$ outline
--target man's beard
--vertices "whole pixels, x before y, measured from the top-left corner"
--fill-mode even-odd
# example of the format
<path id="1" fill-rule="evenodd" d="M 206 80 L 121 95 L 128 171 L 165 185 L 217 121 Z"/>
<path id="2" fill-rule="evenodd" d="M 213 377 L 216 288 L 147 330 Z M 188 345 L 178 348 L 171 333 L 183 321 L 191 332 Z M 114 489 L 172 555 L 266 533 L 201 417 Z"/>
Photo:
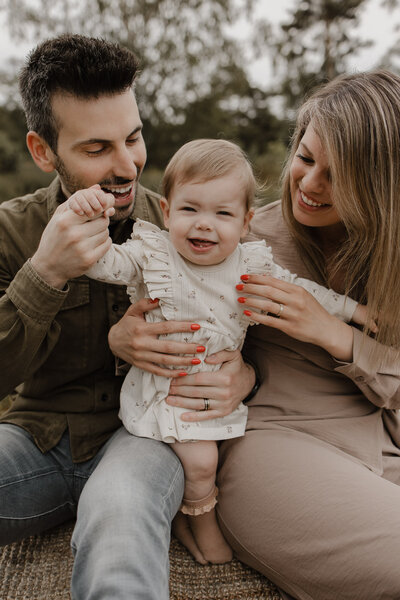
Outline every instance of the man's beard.
<path id="1" fill-rule="evenodd" d="M 55 168 L 61 180 L 63 192 L 67 195 L 71 195 L 80 190 L 87 188 L 87 185 L 69 172 L 61 158 L 56 153 L 55 158 Z M 110 222 L 119 222 L 126 219 L 132 214 L 134 207 L 134 202 L 133 202 L 127 206 L 115 207 L 115 214 L 110 217 Z M 99 183 L 100 187 L 105 187 L 109 186 L 126 184 L 131 182 L 121 178 L 114 178 L 114 180 L 107 179 Z M 133 182 L 133 198 L 136 199 L 139 175 L 139 170 L 136 181 Z"/>

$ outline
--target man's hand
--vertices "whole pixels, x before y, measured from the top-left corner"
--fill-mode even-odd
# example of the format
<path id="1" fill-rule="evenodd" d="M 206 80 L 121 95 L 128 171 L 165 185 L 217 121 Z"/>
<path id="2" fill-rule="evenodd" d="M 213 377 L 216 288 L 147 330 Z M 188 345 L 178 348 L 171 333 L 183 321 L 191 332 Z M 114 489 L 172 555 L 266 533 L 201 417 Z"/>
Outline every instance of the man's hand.
<path id="1" fill-rule="evenodd" d="M 109 221 L 107 217 L 102 216 L 94 220 L 90 220 L 85 216 L 80 216 L 69 209 L 67 201 L 59 206 L 43 232 L 38 248 L 31 260 L 32 265 L 41 277 L 51 286 L 62 289 L 68 280 L 83 274 L 107 251 L 111 244 L 108 229 Z"/>
<path id="2" fill-rule="evenodd" d="M 158 303 L 145 298 L 129 307 L 122 319 L 109 330 L 109 344 L 112 352 L 126 362 L 140 368 L 158 375 L 173 378 L 166 402 L 172 406 L 178 406 L 191 410 L 181 416 L 184 421 L 199 421 L 225 416 L 231 413 L 250 392 L 255 382 L 255 374 L 253 368 L 244 363 L 240 351 L 222 351 L 207 357 L 204 362 L 217 365 L 221 363 L 221 368 L 217 371 L 185 375 L 185 366 L 192 365 L 193 356 L 200 351 L 196 344 L 159 339 L 160 334 L 191 331 L 194 324 L 183 322 L 165 321 L 158 323 L 147 323 L 144 318 L 144 313 L 158 307 Z M 209 399 L 209 410 L 203 411 L 205 398 Z"/>
<path id="3" fill-rule="evenodd" d="M 233 412 L 244 398 L 249 394 L 255 383 L 255 376 L 254 369 L 244 362 L 240 351 L 222 351 L 208 357 L 205 362 L 212 364 L 221 364 L 221 368 L 217 371 L 209 372 L 201 372 L 171 381 L 170 393 L 166 401 L 168 405 L 186 408 L 191 411 L 181 415 L 182 420 L 189 422 L 202 421 L 225 416 Z M 204 398 L 209 400 L 209 410 L 204 410 Z"/>
<path id="4" fill-rule="evenodd" d="M 113 353 L 124 361 L 137 367 L 155 374 L 167 377 L 179 377 L 185 374 L 185 367 L 192 364 L 193 356 L 200 351 L 199 346 L 195 344 L 159 339 L 160 335 L 177 332 L 188 332 L 193 331 L 193 327 L 200 328 L 197 324 L 187 322 L 167 321 L 155 323 L 147 323 L 144 318 L 145 312 L 158 308 L 158 302 L 147 299 L 143 299 L 128 308 L 122 319 L 109 330 L 109 345 Z M 178 356 L 182 353 L 186 356 Z"/>

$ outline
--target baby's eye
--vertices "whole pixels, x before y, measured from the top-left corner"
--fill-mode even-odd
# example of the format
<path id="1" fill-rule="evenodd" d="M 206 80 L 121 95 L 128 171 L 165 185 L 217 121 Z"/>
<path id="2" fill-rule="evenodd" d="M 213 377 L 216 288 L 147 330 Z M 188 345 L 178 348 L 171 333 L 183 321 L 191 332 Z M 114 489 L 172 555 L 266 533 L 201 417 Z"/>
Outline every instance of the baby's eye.
<path id="1" fill-rule="evenodd" d="M 225 216 L 233 216 L 231 215 L 233 214 L 228 211 L 218 211 L 218 213 L 217 214 Z"/>
<path id="2" fill-rule="evenodd" d="M 183 206 L 181 209 L 181 210 L 191 212 L 196 212 L 194 208 L 189 206 Z"/>

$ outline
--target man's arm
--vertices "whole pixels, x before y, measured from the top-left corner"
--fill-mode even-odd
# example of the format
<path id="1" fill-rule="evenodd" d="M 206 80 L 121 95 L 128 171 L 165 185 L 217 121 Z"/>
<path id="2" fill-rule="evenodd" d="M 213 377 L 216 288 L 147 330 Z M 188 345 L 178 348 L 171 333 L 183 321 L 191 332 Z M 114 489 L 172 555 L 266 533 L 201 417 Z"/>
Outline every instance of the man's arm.
<path id="1" fill-rule="evenodd" d="M 192 360 L 199 351 L 196 344 L 159 339 L 160 334 L 191 331 L 195 323 L 167 321 L 158 323 L 147 323 L 144 318 L 144 313 L 157 307 L 158 304 L 145 299 L 131 306 L 123 317 L 109 332 L 109 344 L 113 353 L 127 363 L 156 374 L 173 378 L 167 403 L 189 409 L 182 416 L 183 420 L 191 421 L 206 420 L 230 414 L 253 389 L 256 379 L 254 369 L 243 361 L 240 351 L 229 352 L 223 351 L 207 358 L 207 362 L 222 365 L 219 371 L 198 373 L 191 375 L 185 375 L 185 366 L 192 364 Z M 210 410 L 204 412 L 204 398 L 210 399 Z"/>
<path id="2" fill-rule="evenodd" d="M 44 230 L 37 250 L 30 260 L 26 261 L 15 275 L 5 257 L 0 254 L 0 363 L 2 367 L 2 375 L 0 379 L 0 398 L 11 392 L 41 366 L 52 351 L 59 337 L 60 330 L 56 317 L 63 305 L 68 294 L 67 281 L 82 274 L 104 250 L 101 246 L 108 246 L 108 219 L 99 219 L 91 221 L 77 215 L 60 205 Z"/>

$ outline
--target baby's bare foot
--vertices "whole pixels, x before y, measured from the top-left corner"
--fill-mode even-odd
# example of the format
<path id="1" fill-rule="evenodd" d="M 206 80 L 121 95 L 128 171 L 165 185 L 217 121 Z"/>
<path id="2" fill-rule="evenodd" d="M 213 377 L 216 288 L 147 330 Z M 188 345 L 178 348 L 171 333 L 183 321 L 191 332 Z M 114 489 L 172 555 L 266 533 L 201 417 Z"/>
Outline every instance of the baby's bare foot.
<path id="1" fill-rule="evenodd" d="M 198 547 L 206 560 L 214 564 L 222 564 L 231 561 L 233 557 L 233 551 L 227 543 L 219 527 L 216 517 L 215 509 L 202 515 L 194 516 L 189 518 L 190 525 Z"/>

